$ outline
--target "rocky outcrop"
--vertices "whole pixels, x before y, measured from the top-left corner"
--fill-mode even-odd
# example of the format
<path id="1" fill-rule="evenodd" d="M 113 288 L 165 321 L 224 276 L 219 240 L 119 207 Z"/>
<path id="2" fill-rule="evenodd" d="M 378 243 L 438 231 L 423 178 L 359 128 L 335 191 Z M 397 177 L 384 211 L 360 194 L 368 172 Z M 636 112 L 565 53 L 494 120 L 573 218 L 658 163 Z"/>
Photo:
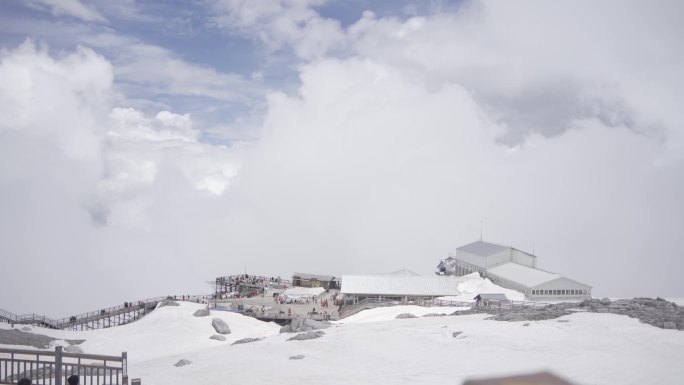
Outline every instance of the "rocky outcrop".
<path id="1" fill-rule="evenodd" d="M 157 308 L 161 308 L 167 306 L 179 306 L 179 304 L 173 300 L 168 299 L 161 301 L 157 306 Z"/>
<path id="2" fill-rule="evenodd" d="M 315 331 L 311 331 L 303 333 L 300 333 L 288 339 L 287 340 L 287 341 L 300 340 L 309 340 L 319 338 L 326 334 L 325 333 L 325 332 L 321 330 L 317 330 Z"/>
<path id="3" fill-rule="evenodd" d="M 587 311 L 599 313 L 608 313 L 626 315 L 630 317 L 639 319 L 641 322 L 665 329 L 673 329 L 684 330 L 684 309 L 676 304 L 661 298 L 643 298 L 625 299 L 612 301 L 606 298 L 601 300 L 593 299 L 586 300 L 575 306 Z"/>
<path id="4" fill-rule="evenodd" d="M 180 367 L 188 365 L 192 363 L 192 361 L 185 359 L 181 359 L 175 364 L 173 365 L 176 367 Z"/>
<path id="5" fill-rule="evenodd" d="M 304 318 L 294 318 L 289 325 L 282 326 L 279 333 L 295 333 L 308 332 L 306 331 L 325 329 L 330 327 L 330 323 L 326 321 L 317 321 L 312 319 Z"/>
<path id="6" fill-rule="evenodd" d="M 220 334 L 230 334 L 231 332 L 230 328 L 222 319 L 218 318 L 213 318 L 212 321 L 212 325 L 216 332 Z"/>
<path id="7" fill-rule="evenodd" d="M 80 354 L 84 353 L 84 352 L 81 347 L 71 345 L 73 346 L 68 346 L 64 348 L 64 351 L 70 353 L 75 353 Z"/>
<path id="8" fill-rule="evenodd" d="M 598 313 L 607 313 L 623 315 L 638 319 L 643 323 L 649 324 L 660 328 L 684 330 L 684 309 L 676 304 L 660 298 L 655 299 L 645 298 L 624 299 L 613 301 L 607 298 L 601 299 L 588 299 L 578 303 L 564 303 L 552 304 L 542 307 L 533 308 L 529 307 L 510 309 L 486 308 L 474 308 L 470 310 L 453 312 L 452 315 L 478 314 L 492 314 L 488 319 L 500 321 L 535 321 L 552 319 L 571 314 L 577 310 Z"/>
<path id="9" fill-rule="evenodd" d="M 403 313 L 398 315 L 394 318 L 399 319 L 405 319 L 416 318 L 418 317 L 410 313 Z"/>
<path id="10" fill-rule="evenodd" d="M 16 345 L 31 346 L 40 349 L 46 349 L 51 347 L 52 342 L 57 339 L 44 335 L 24 332 L 16 329 L 7 330 L 5 329 L 0 329 L 0 344 L 7 345 Z"/>
<path id="11" fill-rule="evenodd" d="M 259 341 L 263 338 L 244 338 L 235 341 L 230 345 L 242 344 L 254 342 Z"/>
<path id="12" fill-rule="evenodd" d="M 207 309 L 197 309 L 193 314 L 194 317 L 205 317 L 210 315 L 210 311 Z"/>

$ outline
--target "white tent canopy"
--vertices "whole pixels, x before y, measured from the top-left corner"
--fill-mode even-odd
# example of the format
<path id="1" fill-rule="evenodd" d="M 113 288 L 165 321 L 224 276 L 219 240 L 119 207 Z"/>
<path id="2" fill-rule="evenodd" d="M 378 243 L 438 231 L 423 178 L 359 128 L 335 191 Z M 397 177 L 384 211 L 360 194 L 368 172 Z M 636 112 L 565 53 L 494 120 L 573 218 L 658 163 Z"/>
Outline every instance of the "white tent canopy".
<path id="1" fill-rule="evenodd" d="M 309 288 L 305 287 L 293 287 L 283 291 L 282 295 L 291 299 L 308 298 L 312 298 L 312 297 L 321 295 L 325 290 L 324 288 L 320 287 Z"/>

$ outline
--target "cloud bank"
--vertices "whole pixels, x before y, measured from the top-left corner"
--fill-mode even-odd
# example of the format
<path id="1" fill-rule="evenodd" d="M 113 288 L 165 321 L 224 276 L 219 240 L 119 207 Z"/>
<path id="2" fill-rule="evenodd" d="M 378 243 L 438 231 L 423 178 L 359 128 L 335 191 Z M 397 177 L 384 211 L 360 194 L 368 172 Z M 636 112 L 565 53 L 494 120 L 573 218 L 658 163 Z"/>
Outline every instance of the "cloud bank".
<path id="1" fill-rule="evenodd" d="M 151 115 L 132 108 L 115 76 L 125 70 L 138 83 L 152 72 L 192 93 L 191 79 L 178 79 L 171 69 L 138 68 L 146 50 L 129 63 L 111 62 L 88 47 L 57 54 L 30 41 L 0 53 L 0 205 L 0 252 L 3 256 L 0 291 L 17 293 L 4 306 L 16 311 L 42 311 L 61 316 L 65 308 L 82 311 L 127 300 L 182 291 L 209 291 L 203 281 L 219 275 L 244 271 L 282 276 L 298 270 L 333 274 L 390 272 L 404 267 L 429 274 L 439 260 L 456 247 L 479 238 L 482 221 L 485 239 L 537 253 L 541 267 L 593 285 L 596 296 L 681 296 L 677 273 L 684 265 L 677 256 L 684 244 L 683 114 L 678 104 L 684 90 L 682 28 L 675 16 L 680 5 L 674 2 L 656 8 L 640 3 L 527 2 L 514 6 L 503 2 L 471 1 L 455 9 L 406 18 L 380 17 L 368 11 L 347 27 L 317 12 L 323 3 L 272 1 L 258 4 L 224 1 L 214 6 L 212 23 L 226 27 L 226 31 L 254 37 L 266 54 L 289 49 L 298 57 L 296 92 L 269 91 L 264 115 L 252 142 L 224 146 L 205 142 L 193 116 L 164 110 Z M 206 81 L 213 72 L 205 67 L 200 86 L 232 101 L 234 80 L 217 75 L 218 87 Z"/>

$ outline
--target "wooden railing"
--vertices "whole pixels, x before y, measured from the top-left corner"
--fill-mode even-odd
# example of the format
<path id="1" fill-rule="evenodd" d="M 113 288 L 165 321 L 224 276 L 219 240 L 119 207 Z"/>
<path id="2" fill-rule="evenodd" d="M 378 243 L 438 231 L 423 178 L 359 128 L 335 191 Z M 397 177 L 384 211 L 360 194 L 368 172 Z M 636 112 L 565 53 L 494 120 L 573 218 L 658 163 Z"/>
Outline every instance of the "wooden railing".
<path id="1" fill-rule="evenodd" d="M 65 329 L 121 314 L 144 309 L 152 309 L 160 302 L 170 297 L 176 300 L 197 301 L 201 300 L 212 299 L 212 295 L 178 295 L 150 298 L 126 304 L 109 307 L 94 311 L 57 319 L 53 319 L 46 316 L 33 313 L 29 314 L 19 315 L 0 309 L 0 322 L 16 324 L 28 324 L 42 326 L 55 329 Z"/>
<path id="2" fill-rule="evenodd" d="M 57 346 L 54 351 L 44 351 L 0 348 L 0 384 L 15 384 L 22 378 L 29 378 L 34 385 L 64 385 L 68 377 L 72 375 L 79 375 L 81 385 L 128 385 L 127 362 L 127 353 L 123 352 L 120 356 L 108 356 L 102 355 L 67 353 L 62 351 L 62 346 Z"/>

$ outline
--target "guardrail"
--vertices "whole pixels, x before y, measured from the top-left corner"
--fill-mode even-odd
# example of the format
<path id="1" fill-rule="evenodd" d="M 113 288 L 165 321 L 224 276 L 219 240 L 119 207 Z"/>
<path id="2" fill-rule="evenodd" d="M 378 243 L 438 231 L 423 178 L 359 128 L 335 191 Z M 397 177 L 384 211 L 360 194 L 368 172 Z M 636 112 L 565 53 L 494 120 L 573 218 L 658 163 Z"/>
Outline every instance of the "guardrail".
<path id="1" fill-rule="evenodd" d="M 30 379 L 34 385 L 64 385 L 68 377 L 74 374 L 80 376 L 80 384 L 85 385 L 128 385 L 127 362 L 127 353 L 123 352 L 120 356 L 113 356 L 69 353 L 63 352 L 62 347 L 58 346 L 54 351 L 44 351 L 0 348 L 0 384 L 14 384 L 24 377 Z"/>
<path id="2" fill-rule="evenodd" d="M 383 307 L 403 305 L 433 306 L 456 307 L 489 308 L 487 309 L 505 309 L 509 310 L 518 308 L 533 307 L 544 307 L 551 304 L 545 302 L 527 301 L 493 300 L 477 302 L 454 301 L 433 299 L 421 299 L 410 301 L 393 301 L 383 300 L 376 298 L 367 298 L 352 305 L 342 307 L 340 311 L 340 318 L 345 318 L 364 310 L 377 307 Z"/>
<path id="3" fill-rule="evenodd" d="M 65 329 L 121 314 L 144 309 L 151 309 L 158 303 L 168 298 L 172 298 L 177 300 L 196 301 L 212 299 L 212 295 L 176 295 L 150 298 L 120 305 L 109 307 L 94 311 L 57 319 L 53 319 L 46 316 L 33 313 L 29 314 L 19 315 L 0 309 L 0 322 L 16 324 L 27 324 L 43 326 L 55 329 Z"/>

